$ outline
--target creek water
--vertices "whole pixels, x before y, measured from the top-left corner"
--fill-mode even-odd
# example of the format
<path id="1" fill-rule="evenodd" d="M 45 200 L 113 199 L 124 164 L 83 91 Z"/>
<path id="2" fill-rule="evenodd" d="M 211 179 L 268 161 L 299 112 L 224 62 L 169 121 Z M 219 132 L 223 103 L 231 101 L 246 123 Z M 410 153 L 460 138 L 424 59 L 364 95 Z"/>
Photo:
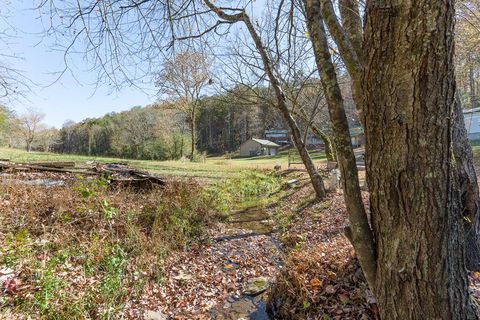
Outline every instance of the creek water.
<path id="1" fill-rule="evenodd" d="M 228 241 L 232 239 L 246 237 L 265 235 L 269 237 L 273 247 L 279 249 L 278 245 L 274 236 L 275 228 L 275 224 L 266 210 L 262 206 L 258 206 L 232 212 L 229 224 L 236 229 L 247 231 L 249 233 L 236 236 L 226 236 L 219 240 L 224 241 Z M 230 299 L 220 313 L 219 319 L 232 320 L 244 319 L 255 320 L 269 320 L 270 318 L 266 310 L 266 304 L 267 294 L 263 293 L 253 297 L 246 295 Z"/>

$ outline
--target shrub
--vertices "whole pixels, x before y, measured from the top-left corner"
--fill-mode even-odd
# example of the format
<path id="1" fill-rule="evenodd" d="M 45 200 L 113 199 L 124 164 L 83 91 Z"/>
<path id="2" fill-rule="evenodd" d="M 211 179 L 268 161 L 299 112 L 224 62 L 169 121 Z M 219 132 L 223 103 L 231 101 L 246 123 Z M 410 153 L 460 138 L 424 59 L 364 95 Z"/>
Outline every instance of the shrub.
<path id="1" fill-rule="evenodd" d="M 207 228 L 226 217 L 226 206 L 222 196 L 194 182 L 172 181 L 165 187 L 141 193 L 132 193 L 127 190 L 112 188 L 103 180 L 83 180 L 61 187 L 45 188 L 37 186 L 0 184 L 3 204 L 0 216 L 0 223 L 5 231 L 0 234 L 0 268 L 9 267 L 20 275 L 22 284 L 38 289 L 31 295 L 13 295 L 0 299 L 0 319 L 4 310 L 41 319 L 81 319 L 88 318 L 109 319 L 118 318 L 124 304 L 142 293 L 143 284 L 149 281 L 162 282 L 164 260 L 173 250 L 182 249 L 205 238 Z M 90 278 L 95 285 L 86 285 Z"/>
<path id="2" fill-rule="evenodd" d="M 256 171 L 249 171 L 241 173 L 240 175 L 226 180 L 211 187 L 211 189 L 220 194 L 222 194 L 222 201 L 227 201 L 229 205 L 244 202 L 262 196 L 267 197 L 279 191 L 282 184 L 282 178 L 272 173 L 255 170 Z"/>

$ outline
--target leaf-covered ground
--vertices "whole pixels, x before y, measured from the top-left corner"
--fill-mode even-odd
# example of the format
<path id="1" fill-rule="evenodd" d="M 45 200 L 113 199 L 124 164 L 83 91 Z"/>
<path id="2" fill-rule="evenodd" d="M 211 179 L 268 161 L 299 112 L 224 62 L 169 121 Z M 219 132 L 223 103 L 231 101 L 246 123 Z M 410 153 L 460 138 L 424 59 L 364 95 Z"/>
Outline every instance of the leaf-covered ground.
<path id="1" fill-rule="evenodd" d="M 242 293 L 248 279 L 264 276 L 277 283 L 268 293 L 272 298 L 268 302 L 279 319 L 376 319 L 375 301 L 366 285 L 353 253 L 353 249 L 341 232 L 346 224 L 346 214 L 341 193 L 331 193 L 326 201 L 320 203 L 313 201 L 313 191 L 303 173 L 293 172 L 287 175 L 288 179 L 298 179 L 294 186 L 276 203 L 267 205 L 266 210 L 276 225 L 276 232 L 271 235 L 241 236 L 250 230 L 234 230 L 229 223 L 211 232 L 211 237 L 224 239 L 226 235 L 240 235 L 230 240 L 196 246 L 169 259 L 165 271 L 165 284 L 146 293 L 140 300 L 151 308 L 175 319 L 261 319 L 263 304 L 257 304 L 256 308 L 239 310 L 234 306 L 242 297 Z M 264 295 L 262 299 L 269 300 Z"/>
<path id="2" fill-rule="evenodd" d="M 273 192 L 278 179 L 256 173 L 244 181 L 236 180 L 222 184 L 220 189 L 206 189 L 193 181 L 187 182 L 171 181 L 168 189 L 139 194 L 124 190 L 107 190 L 102 181 L 86 181 L 70 175 L 48 174 L 18 174 L 2 178 L 0 202 L 0 318 L 13 319 L 208 319 L 266 319 L 265 305 L 280 319 L 375 319 L 377 315 L 375 300 L 366 285 L 351 245 L 343 235 L 343 229 L 348 223 L 341 191 L 330 193 L 323 202 L 313 202 L 313 191 L 304 172 L 292 170 L 281 173 L 286 184 L 267 199 L 249 200 L 249 205 L 258 205 L 255 209 L 237 210 L 228 221 L 220 212 L 232 198 Z M 260 277 L 267 278 L 272 288 L 256 297 L 247 297 L 244 293 L 249 281 Z M 42 186 L 19 183 L 15 179 L 33 181 L 64 181 L 65 185 Z M 471 274 L 471 289 L 474 296 L 480 297 L 480 274 Z M 254 187 L 248 183 L 249 179 L 259 179 Z M 226 200 L 219 195 L 229 189 Z M 242 193 L 235 191 L 240 184 Z M 365 203 L 369 194 L 364 193 Z"/>

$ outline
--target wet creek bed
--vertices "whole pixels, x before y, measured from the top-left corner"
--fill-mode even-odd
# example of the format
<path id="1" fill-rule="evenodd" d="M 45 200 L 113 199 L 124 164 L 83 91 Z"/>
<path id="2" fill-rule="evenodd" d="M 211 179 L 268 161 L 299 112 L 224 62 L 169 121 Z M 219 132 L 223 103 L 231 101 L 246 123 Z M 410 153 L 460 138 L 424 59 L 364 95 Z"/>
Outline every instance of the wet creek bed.
<path id="1" fill-rule="evenodd" d="M 261 236 L 268 237 L 266 241 L 271 243 L 271 248 L 270 252 L 276 259 L 276 267 L 281 269 L 282 263 L 280 247 L 275 235 L 276 229 L 275 222 L 268 211 L 264 206 L 260 205 L 238 210 L 232 212 L 229 224 L 235 228 L 228 231 L 232 234 L 221 237 L 217 237 L 215 241 L 228 241 L 234 239 L 238 239 Z M 219 310 L 215 310 L 211 313 L 214 319 L 236 320 L 237 319 L 266 320 L 271 319 L 267 311 L 268 289 L 273 284 L 274 279 L 251 278 L 248 282 L 247 287 L 240 297 L 230 297 Z M 250 286 L 254 288 L 248 288 Z"/>
<path id="2" fill-rule="evenodd" d="M 158 291 L 152 288 L 149 304 L 153 310 L 161 312 L 165 319 L 201 319 L 238 320 L 242 319 L 261 320 L 272 319 L 267 312 L 267 303 L 272 286 L 283 266 L 285 255 L 279 240 L 286 226 L 279 219 L 278 215 L 291 215 L 298 206 L 302 206 L 305 199 L 309 200 L 313 192 L 303 172 L 293 172 L 287 178 L 299 178 L 292 184 L 286 186 L 275 194 L 265 197 L 246 199 L 239 205 L 237 210 L 232 210 L 227 222 L 212 230 L 206 243 L 200 244 L 167 259 L 164 272 L 166 280 Z M 251 292 L 252 283 L 256 284 Z"/>
<path id="3" fill-rule="evenodd" d="M 283 254 L 277 238 L 279 233 L 269 205 L 265 206 L 263 202 L 259 205 L 232 211 L 229 221 L 221 226 L 216 230 L 212 230 L 211 241 L 176 255 L 168 259 L 165 271 L 165 282 L 156 297 L 159 304 L 151 301 L 166 319 L 206 319 L 229 320 L 249 319 L 254 320 L 266 320 L 270 318 L 267 312 L 267 302 L 270 289 L 283 265 Z"/>

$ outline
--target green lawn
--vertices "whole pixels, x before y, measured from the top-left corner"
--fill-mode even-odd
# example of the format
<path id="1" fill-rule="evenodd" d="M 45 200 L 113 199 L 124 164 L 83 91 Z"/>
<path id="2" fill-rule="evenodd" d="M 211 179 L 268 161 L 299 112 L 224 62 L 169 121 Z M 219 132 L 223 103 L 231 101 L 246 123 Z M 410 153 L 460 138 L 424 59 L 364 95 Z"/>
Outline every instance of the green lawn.
<path id="1" fill-rule="evenodd" d="M 84 162 L 93 160 L 101 162 L 126 162 L 135 167 L 155 173 L 178 176 L 206 178 L 219 178 L 233 176 L 246 169 L 272 169 L 276 164 L 280 164 L 284 168 L 288 168 L 288 151 L 282 151 L 276 156 L 265 156 L 250 158 L 242 158 L 226 159 L 223 157 L 207 157 L 205 162 L 160 161 L 134 160 L 129 160 L 117 158 L 86 156 L 37 152 L 32 152 L 28 153 L 22 150 L 14 149 L 0 148 L 0 158 L 18 162 L 55 161 L 75 161 L 79 167 L 86 164 Z M 312 157 L 316 163 L 325 161 L 325 157 L 324 153 L 314 152 Z M 296 164 L 295 167 L 302 168 L 302 164 Z"/>

